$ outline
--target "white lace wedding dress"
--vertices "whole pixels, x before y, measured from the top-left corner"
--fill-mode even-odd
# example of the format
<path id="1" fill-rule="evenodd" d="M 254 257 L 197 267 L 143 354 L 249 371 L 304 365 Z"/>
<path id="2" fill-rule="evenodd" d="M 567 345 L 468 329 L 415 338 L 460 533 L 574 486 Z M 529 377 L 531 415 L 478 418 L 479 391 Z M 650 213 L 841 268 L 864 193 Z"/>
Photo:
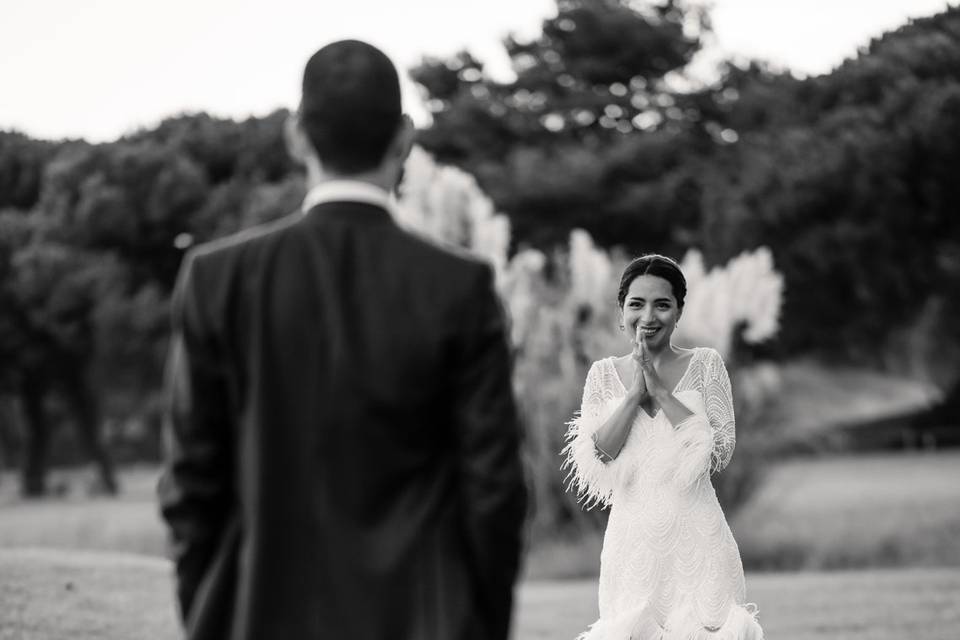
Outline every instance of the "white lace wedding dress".
<path id="1" fill-rule="evenodd" d="M 745 604 L 745 584 L 740 555 L 710 481 L 710 473 L 721 470 L 731 458 L 735 443 L 735 423 L 729 378 L 721 356 L 713 349 L 697 348 L 673 394 L 694 413 L 675 428 L 660 411 L 652 418 L 641 409 L 619 456 L 607 464 L 597 457 L 592 435 L 619 406 L 627 392 L 610 358 L 595 362 L 587 375 L 580 414 L 570 424 L 565 452 L 572 484 L 588 505 L 598 504 L 611 507 L 602 549 L 599 588 L 599 620 L 577 640 L 760 640 L 763 636 L 753 605 Z"/>

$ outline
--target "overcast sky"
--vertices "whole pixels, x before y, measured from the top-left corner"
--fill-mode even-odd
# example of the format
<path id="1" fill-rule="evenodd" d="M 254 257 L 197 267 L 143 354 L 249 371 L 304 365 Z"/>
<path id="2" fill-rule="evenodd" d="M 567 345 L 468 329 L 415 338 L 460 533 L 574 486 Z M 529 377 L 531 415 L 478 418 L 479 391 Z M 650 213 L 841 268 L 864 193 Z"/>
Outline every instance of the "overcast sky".
<path id="1" fill-rule="evenodd" d="M 296 105 L 301 69 L 311 53 L 328 41 L 349 37 L 364 39 L 382 48 L 404 72 L 426 55 L 445 56 L 465 47 L 486 62 L 493 75 L 506 78 L 510 69 L 500 43 L 507 32 L 528 38 L 538 33 L 542 19 L 555 14 L 554 0 L 171 0 L 148 2 L 133 0 L 0 0 L 0 129 L 17 129 L 42 138 L 81 137 L 101 142 L 179 112 L 203 110 L 220 116 L 245 117 Z M 714 0 L 712 14 L 715 36 L 707 61 L 719 55 L 762 58 L 802 75 L 825 73 L 868 43 L 869 39 L 906 22 L 910 18 L 934 14 L 959 0 Z M 405 105 L 421 123 L 426 119 L 415 86 L 406 82 Z"/>

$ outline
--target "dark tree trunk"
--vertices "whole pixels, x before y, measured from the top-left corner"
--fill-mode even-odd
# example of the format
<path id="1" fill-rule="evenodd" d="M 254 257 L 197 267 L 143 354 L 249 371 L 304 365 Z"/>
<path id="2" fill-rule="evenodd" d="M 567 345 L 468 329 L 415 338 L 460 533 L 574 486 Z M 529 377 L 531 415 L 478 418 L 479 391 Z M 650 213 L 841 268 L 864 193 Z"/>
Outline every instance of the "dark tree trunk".
<path id="1" fill-rule="evenodd" d="M 97 398 L 87 382 L 81 374 L 67 381 L 65 391 L 68 401 L 73 408 L 78 439 L 98 469 L 100 483 L 97 490 L 112 495 L 117 494 L 118 488 L 112 462 L 100 437 L 99 430 L 99 410 Z"/>
<path id="2" fill-rule="evenodd" d="M 46 389 L 37 380 L 25 379 L 21 386 L 21 396 L 25 421 L 25 443 L 21 468 L 22 476 L 21 492 L 26 497 L 40 497 L 46 494 L 46 478 L 50 433 L 50 426 L 43 406 Z"/>

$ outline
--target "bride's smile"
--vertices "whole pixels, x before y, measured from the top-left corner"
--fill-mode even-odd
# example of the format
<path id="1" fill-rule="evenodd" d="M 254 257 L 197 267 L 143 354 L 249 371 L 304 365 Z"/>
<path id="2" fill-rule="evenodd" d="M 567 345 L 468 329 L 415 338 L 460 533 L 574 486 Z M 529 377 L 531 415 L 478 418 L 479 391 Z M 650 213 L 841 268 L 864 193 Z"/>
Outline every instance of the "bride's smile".
<path id="1" fill-rule="evenodd" d="M 640 275 L 633 280 L 628 288 L 622 308 L 622 325 L 630 328 L 635 342 L 643 339 L 651 351 L 657 352 L 668 346 L 674 329 L 681 313 L 677 300 L 673 293 L 671 283 L 663 278 L 653 275 Z"/>

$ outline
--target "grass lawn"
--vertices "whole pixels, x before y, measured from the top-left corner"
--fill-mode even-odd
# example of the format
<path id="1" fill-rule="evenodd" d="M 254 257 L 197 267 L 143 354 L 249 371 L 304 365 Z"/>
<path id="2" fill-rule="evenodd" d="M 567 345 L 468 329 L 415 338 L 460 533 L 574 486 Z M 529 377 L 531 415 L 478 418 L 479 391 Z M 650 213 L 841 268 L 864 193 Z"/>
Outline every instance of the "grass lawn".
<path id="1" fill-rule="evenodd" d="M 161 558 L 124 554 L 73 550 L 61 551 L 46 549 L 4 549 L 0 554 L 0 640 L 130 640 L 135 639 L 170 640 L 178 638 L 169 563 Z"/>
<path id="2" fill-rule="evenodd" d="M 914 566 L 960 566 L 960 450 L 936 452 L 897 453 L 796 459 L 776 465 L 759 491 L 730 521 L 746 568 L 756 570 L 813 570 Z M 590 577 L 598 571 L 602 536 L 600 532 L 573 540 L 544 540 L 528 554 L 527 574 L 534 579 Z"/>
<path id="3" fill-rule="evenodd" d="M 960 566 L 960 450 L 931 453 L 902 453 L 828 457 L 788 461 L 777 466 L 754 498 L 730 522 L 746 567 L 784 569 L 827 569 L 887 566 Z"/>
<path id="4" fill-rule="evenodd" d="M 809 570 L 898 566 L 960 566 L 960 451 L 878 454 L 790 460 L 775 467 L 757 495 L 730 521 L 747 568 L 775 570 Z M 60 472 L 58 481 L 73 488 L 71 495 L 37 501 L 22 501 L 16 496 L 17 479 L 10 472 L 0 475 L 0 549 L 23 546 L 121 551 L 161 556 L 164 552 L 164 533 L 154 500 L 157 469 L 150 467 L 125 469 L 121 477 L 123 492 L 119 498 L 87 498 L 82 490 L 90 476 L 85 472 Z M 531 550 L 527 561 L 529 577 L 545 578 L 588 576 L 598 570 L 600 535 L 571 544 L 545 543 Z"/>
<path id="5" fill-rule="evenodd" d="M 759 605 L 761 623 L 769 640 L 955 640 L 960 637 L 960 569 L 901 569 L 821 573 L 748 574 L 747 581 L 749 599 Z M 516 640 L 570 640 L 596 618 L 596 582 L 582 581 L 528 582 L 520 591 Z"/>
<path id="6" fill-rule="evenodd" d="M 178 637 L 169 564 L 163 559 L 116 553 L 25 549 L 0 549 L 0 640 L 84 640 L 128 640 L 132 638 L 171 639 Z M 960 636 L 960 569 L 903 569 L 848 572 L 750 575 L 747 580 L 750 598 L 759 604 L 761 621 L 770 640 L 905 640 L 954 640 Z M 570 640 L 596 618 L 596 585 L 595 581 L 528 581 L 519 590 L 514 640 Z"/>
<path id="7" fill-rule="evenodd" d="M 748 597 L 760 606 L 760 619 L 770 640 L 828 638 L 832 640 L 955 640 L 960 637 L 960 451 L 795 460 L 776 466 L 762 490 L 731 522 L 748 566 L 805 568 L 803 573 L 747 573 Z M 163 559 L 164 534 L 153 499 L 156 468 L 134 468 L 122 473 L 123 494 L 115 499 L 86 497 L 82 489 L 89 478 L 84 471 L 58 474 L 70 491 L 61 497 L 25 503 L 16 496 L 16 478 L 8 472 L 0 477 L 0 640 L 177 638 L 169 564 Z M 585 575 L 598 567 L 598 539 L 565 548 L 531 550 L 527 579 L 519 591 L 516 640 L 571 639 L 590 624 L 596 616 L 596 580 L 550 581 L 551 575 Z M 824 573 L 818 569 L 862 568 Z"/>
<path id="8" fill-rule="evenodd" d="M 88 471 L 55 472 L 52 484 L 64 484 L 72 489 L 67 495 L 36 500 L 21 500 L 17 494 L 18 480 L 11 472 L 0 475 L 0 549 L 14 547 L 40 547 L 114 551 L 161 556 L 165 554 L 165 535 L 154 497 L 157 469 L 153 467 L 137 467 L 124 470 L 120 476 L 122 492 L 118 498 L 88 497 L 82 489 L 92 478 Z"/>

